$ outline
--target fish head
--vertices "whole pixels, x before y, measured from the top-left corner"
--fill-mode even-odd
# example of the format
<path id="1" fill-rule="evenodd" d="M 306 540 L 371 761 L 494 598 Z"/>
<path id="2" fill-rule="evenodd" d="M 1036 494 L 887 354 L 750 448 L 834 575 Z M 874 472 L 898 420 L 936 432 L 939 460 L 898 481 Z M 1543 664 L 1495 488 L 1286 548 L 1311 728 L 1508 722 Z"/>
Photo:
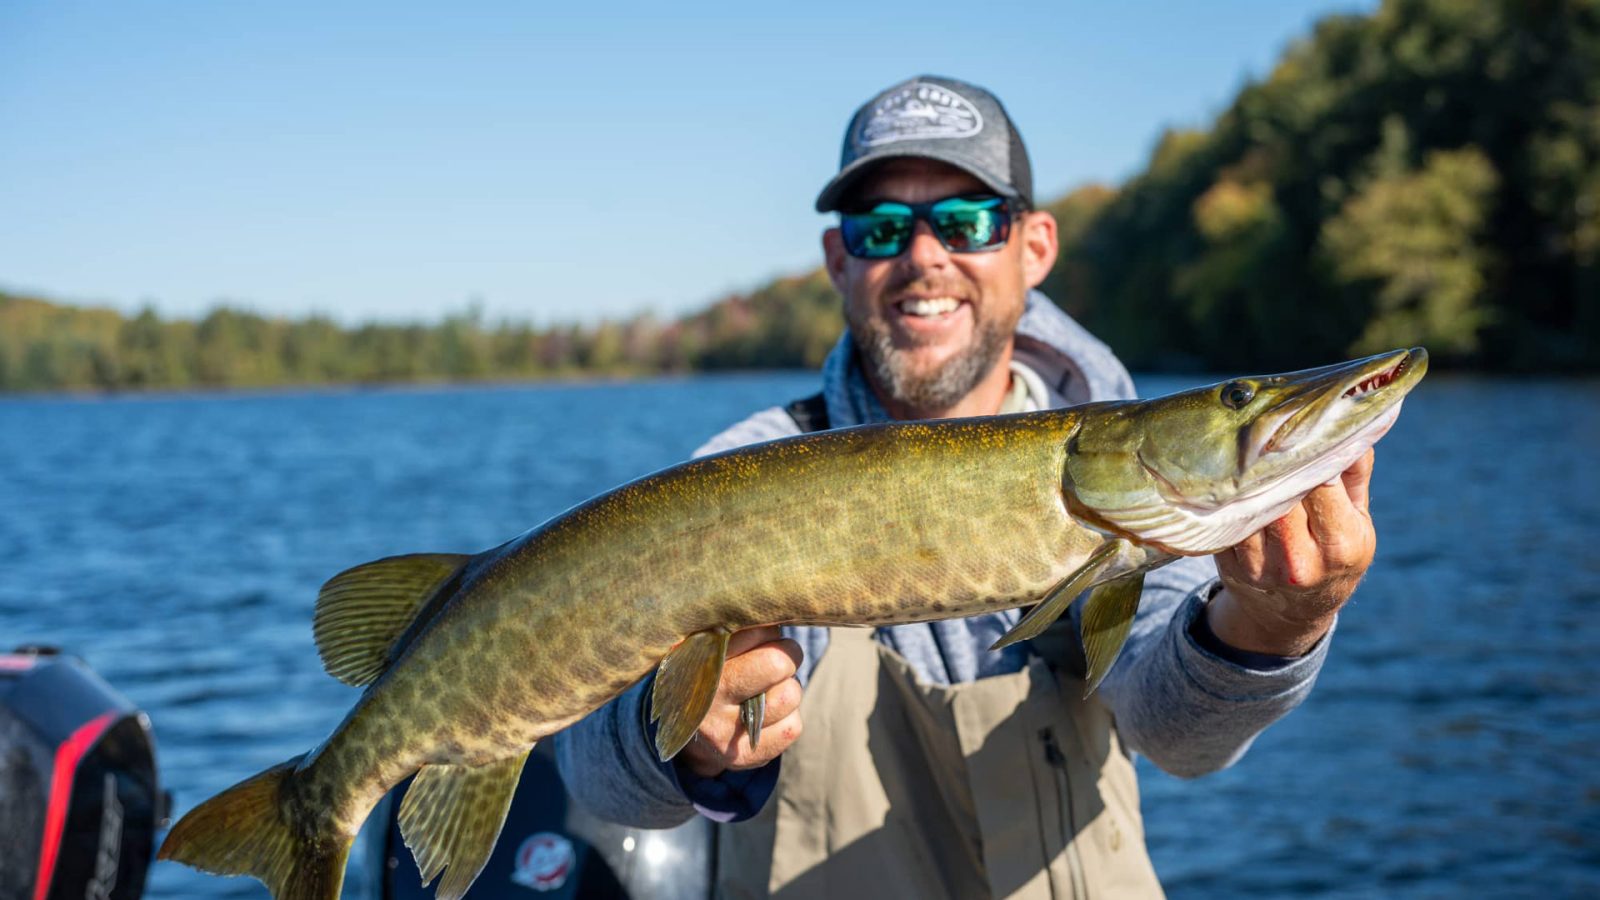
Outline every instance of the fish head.
<path id="1" fill-rule="evenodd" d="M 1070 508 L 1090 524 L 1179 555 L 1205 555 L 1229 548 L 1284 514 L 1318 485 L 1334 481 L 1392 427 L 1405 397 L 1427 370 L 1427 351 L 1415 347 L 1330 366 L 1276 375 L 1240 378 L 1155 399 L 1087 406 L 1069 444 L 1064 483 Z"/>

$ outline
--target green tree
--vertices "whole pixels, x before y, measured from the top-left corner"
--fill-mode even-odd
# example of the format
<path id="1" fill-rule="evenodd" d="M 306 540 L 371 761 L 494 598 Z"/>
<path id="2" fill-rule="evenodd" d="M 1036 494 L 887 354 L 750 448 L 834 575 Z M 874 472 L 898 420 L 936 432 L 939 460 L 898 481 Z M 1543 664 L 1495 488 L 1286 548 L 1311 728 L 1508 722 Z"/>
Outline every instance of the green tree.
<path id="1" fill-rule="evenodd" d="M 1378 175 L 1324 225 L 1319 246 L 1325 264 L 1352 301 L 1369 310 L 1363 331 L 1348 349 L 1355 354 L 1371 353 L 1402 346 L 1425 345 L 1443 357 L 1468 358 L 1479 349 L 1481 333 L 1495 315 L 1485 300 L 1494 253 L 1481 242 L 1498 178 L 1490 161 L 1476 148 L 1431 153 L 1421 170 Z"/>

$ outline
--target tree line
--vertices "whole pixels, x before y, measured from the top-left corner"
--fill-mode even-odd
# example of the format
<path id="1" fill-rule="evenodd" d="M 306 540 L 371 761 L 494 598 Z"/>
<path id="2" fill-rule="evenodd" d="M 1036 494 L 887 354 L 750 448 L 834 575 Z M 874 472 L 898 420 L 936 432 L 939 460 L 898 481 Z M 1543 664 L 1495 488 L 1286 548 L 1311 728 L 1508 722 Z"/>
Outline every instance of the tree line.
<path id="1" fill-rule="evenodd" d="M 1600 0 L 1388 0 L 1374 14 L 1329 16 L 1288 49 L 1269 76 L 1245 87 L 1209 128 L 1167 132 L 1143 170 L 1121 187 L 1086 186 L 1048 205 L 1061 224 L 1062 254 L 1043 289 L 1137 368 L 1277 369 L 1321 363 L 1400 346 L 1425 344 L 1439 364 L 1499 371 L 1594 371 L 1600 368 Z M 43 390 L 531 378 L 819 365 L 842 328 L 839 300 L 820 270 L 722 299 L 673 322 L 642 315 L 627 320 L 540 328 L 513 322 L 488 323 L 472 309 L 432 323 L 342 326 L 322 315 L 291 320 L 223 306 L 198 320 L 164 319 L 148 308 L 133 316 L 0 293 L 0 390 Z"/>
<path id="2" fill-rule="evenodd" d="M 221 306 L 198 320 L 164 319 L 148 307 L 130 318 L 108 309 L 76 307 L 0 293 L 0 390 L 250 387 L 294 384 L 535 379 L 596 375 L 626 376 L 666 372 L 742 368 L 819 366 L 843 328 L 837 298 L 821 270 L 804 276 L 779 279 L 751 293 L 730 295 L 691 315 L 665 323 L 648 314 L 586 326 L 561 325 L 544 328 L 508 321 L 488 323 L 477 309 L 448 315 L 435 324 L 370 323 L 347 328 L 324 316 L 289 319 Z"/>

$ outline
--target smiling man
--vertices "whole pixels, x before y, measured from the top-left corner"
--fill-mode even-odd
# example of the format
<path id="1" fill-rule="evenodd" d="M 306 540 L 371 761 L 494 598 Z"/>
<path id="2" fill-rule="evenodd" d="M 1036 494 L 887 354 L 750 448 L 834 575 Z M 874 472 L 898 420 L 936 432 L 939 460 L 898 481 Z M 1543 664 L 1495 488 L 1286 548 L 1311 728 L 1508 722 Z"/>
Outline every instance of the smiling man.
<path id="1" fill-rule="evenodd" d="M 1020 198 L 995 195 L 975 177 L 948 164 L 924 158 L 902 157 L 882 161 L 853 195 L 843 191 L 848 207 L 839 228 L 826 231 L 824 245 L 830 274 L 846 300 L 845 315 L 868 379 L 889 415 L 900 420 L 990 414 L 999 408 L 1012 380 L 1009 363 L 1013 338 L 1029 287 L 1045 277 L 1055 256 L 1054 220 L 1046 215 L 1020 220 L 1012 241 L 1013 218 L 1023 211 Z M 920 229 L 934 239 L 918 239 Z"/>
<path id="2" fill-rule="evenodd" d="M 1145 850 L 1131 753 L 1142 753 L 1168 772 L 1192 778 L 1237 761 L 1257 734 L 1304 699 L 1325 656 L 1332 623 L 1371 560 L 1376 541 L 1366 507 L 1370 454 L 1334 484 L 1320 487 L 1282 519 L 1216 558 L 1187 559 L 1147 574 L 1139 613 L 1125 649 L 1096 693 L 1085 700 L 1077 606 L 1040 638 L 993 652 L 986 649 L 1019 620 L 1020 610 L 877 629 L 757 628 L 734 635 L 716 700 L 694 739 L 671 764 L 655 761 L 649 723 L 649 679 L 558 737 L 557 756 L 572 794 L 606 819 L 647 827 L 674 826 L 699 812 L 719 822 L 716 879 L 720 897 L 989 897 L 1156 896 L 1162 892 Z M 848 330 L 825 363 L 820 394 L 757 413 L 712 439 L 700 454 L 816 429 L 890 420 L 997 414 L 1133 396 L 1132 380 L 1112 353 L 1035 290 L 1057 258 L 1056 223 L 1034 207 L 1030 165 L 1020 136 L 997 98 L 970 83 L 924 76 L 890 87 L 858 110 L 846 131 L 840 171 L 817 198 L 817 210 L 839 212 L 839 223 L 822 237 L 828 272 L 843 297 Z M 740 704 L 766 695 L 761 741 L 752 748 Z"/>

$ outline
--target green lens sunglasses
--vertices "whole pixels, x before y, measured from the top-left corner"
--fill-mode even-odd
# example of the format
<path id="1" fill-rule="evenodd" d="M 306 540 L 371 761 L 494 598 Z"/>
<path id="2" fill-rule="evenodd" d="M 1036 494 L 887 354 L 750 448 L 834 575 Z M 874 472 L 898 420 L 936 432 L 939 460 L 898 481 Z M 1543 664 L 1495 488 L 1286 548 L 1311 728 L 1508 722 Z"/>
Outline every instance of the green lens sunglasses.
<path id="1" fill-rule="evenodd" d="M 914 204 L 886 201 L 877 203 L 866 211 L 841 213 L 841 232 L 846 250 L 851 256 L 867 259 L 885 259 L 897 256 L 906 250 L 914 233 L 916 220 L 926 221 L 943 246 L 953 253 L 989 252 L 1004 246 L 1008 240 L 1012 214 L 1008 199 L 994 195 L 950 197 L 929 203 Z"/>

